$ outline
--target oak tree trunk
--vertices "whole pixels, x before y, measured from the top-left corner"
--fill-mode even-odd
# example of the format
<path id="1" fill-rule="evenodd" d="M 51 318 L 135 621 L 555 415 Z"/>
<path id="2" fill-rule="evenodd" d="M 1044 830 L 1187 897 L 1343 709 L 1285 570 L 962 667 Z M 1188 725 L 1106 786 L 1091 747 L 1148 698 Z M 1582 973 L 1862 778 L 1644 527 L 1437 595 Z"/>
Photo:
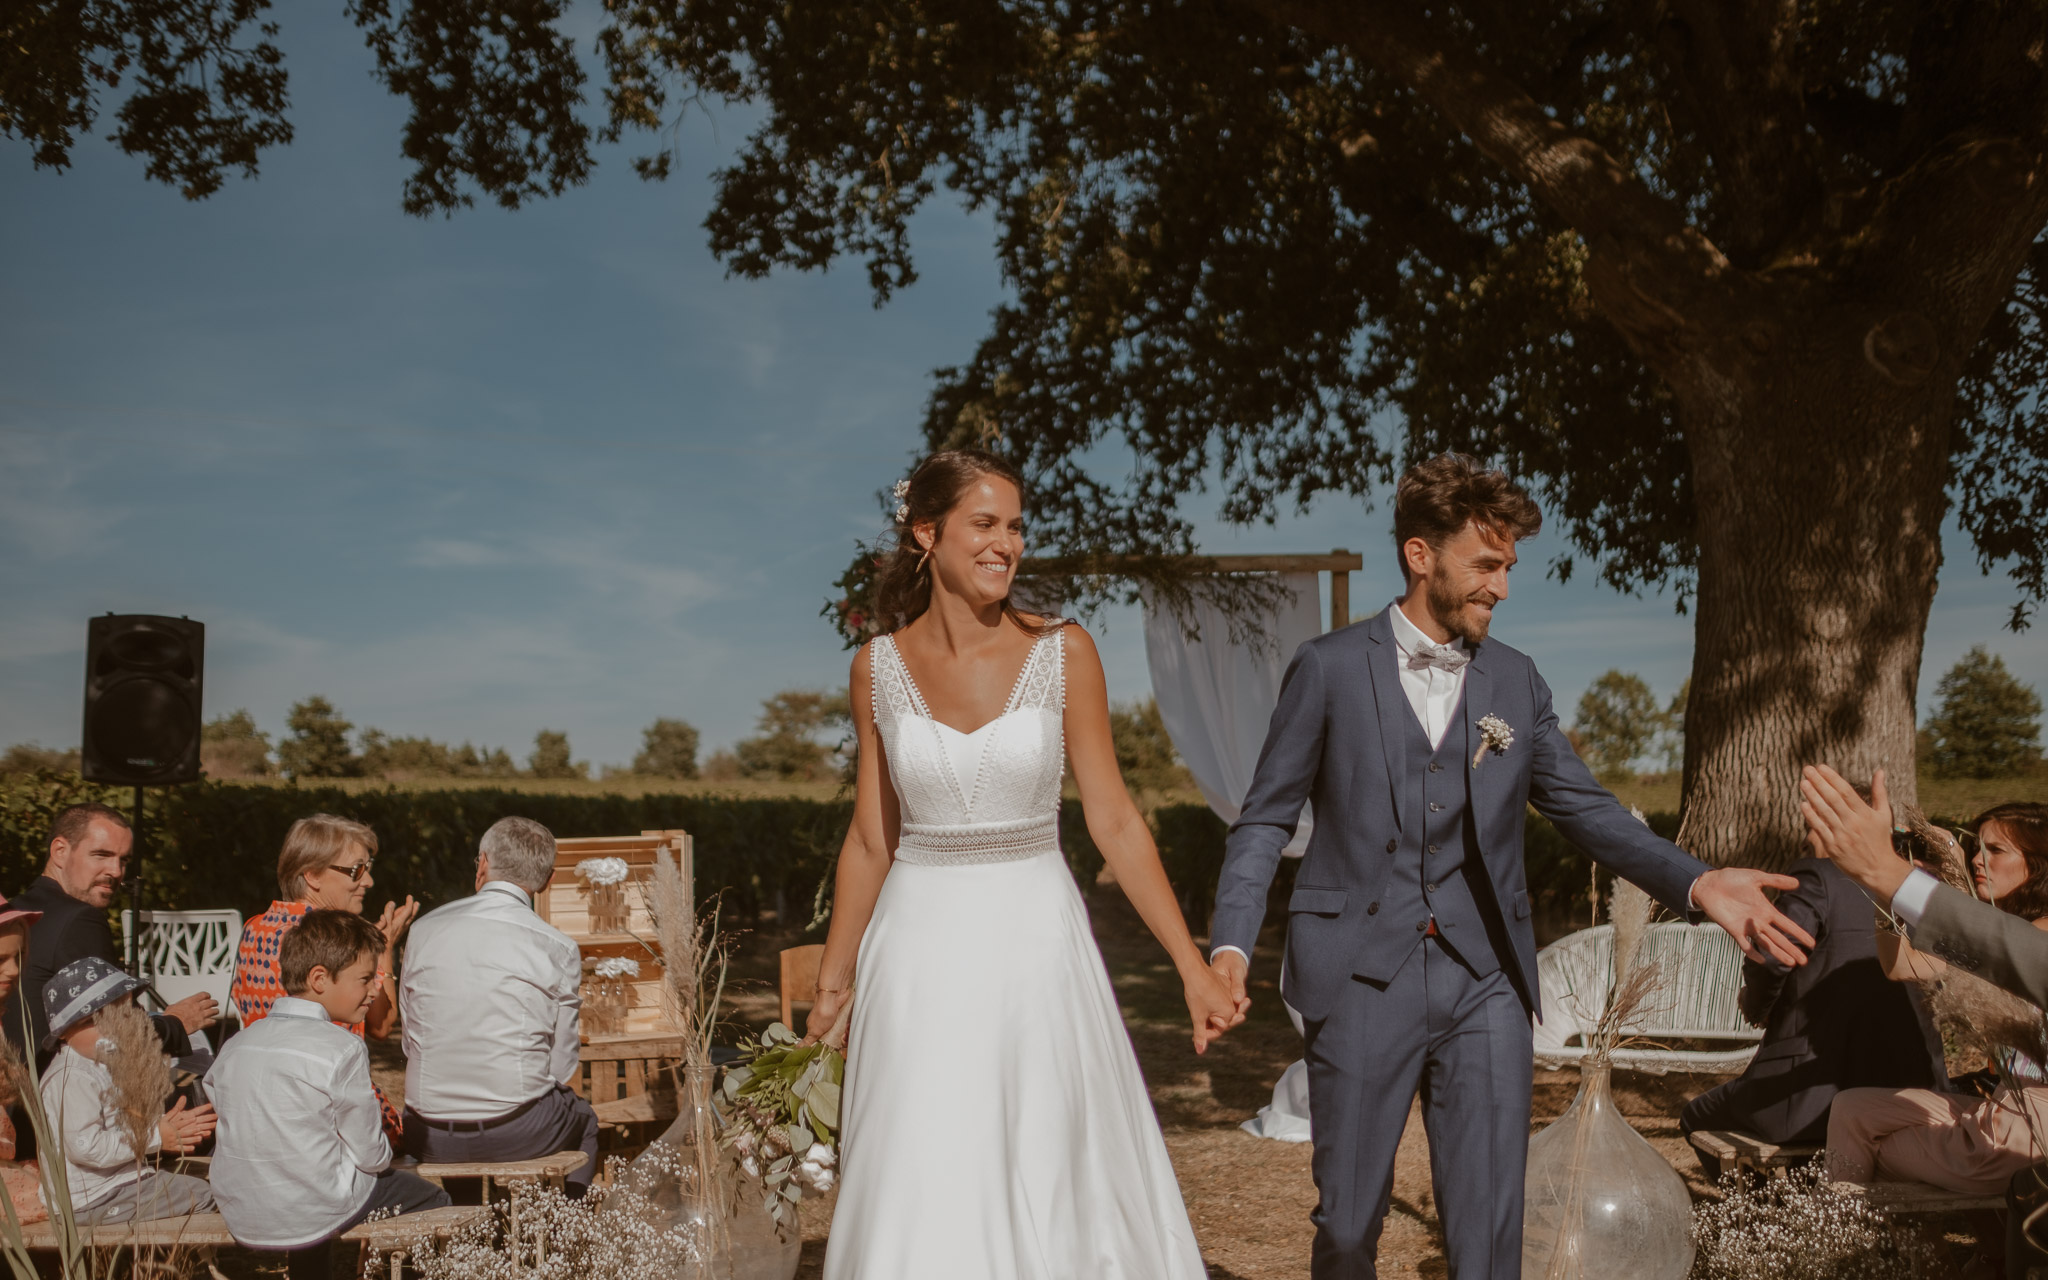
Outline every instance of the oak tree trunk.
<path id="1" fill-rule="evenodd" d="M 1859 783 L 1881 768 L 1896 802 L 1915 801 L 1915 701 L 1924 630 L 1937 586 L 1955 390 L 1921 365 L 1879 367 L 1884 360 L 1926 361 L 1926 351 L 1865 353 L 1866 339 L 1885 326 L 1847 317 L 1803 316 L 1796 322 L 1753 324 L 1745 334 L 1745 358 L 1676 380 L 1692 458 L 1699 548 L 1694 663 L 1685 721 L 1684 806 L 1679 843 L 1709 862 L 1779 868 L 1803 853 L 1798 784 L 1801 765 L 1824 761 Z M 1892 320 L 1908 342 L 1924 335 L 1917 317 Z"/>

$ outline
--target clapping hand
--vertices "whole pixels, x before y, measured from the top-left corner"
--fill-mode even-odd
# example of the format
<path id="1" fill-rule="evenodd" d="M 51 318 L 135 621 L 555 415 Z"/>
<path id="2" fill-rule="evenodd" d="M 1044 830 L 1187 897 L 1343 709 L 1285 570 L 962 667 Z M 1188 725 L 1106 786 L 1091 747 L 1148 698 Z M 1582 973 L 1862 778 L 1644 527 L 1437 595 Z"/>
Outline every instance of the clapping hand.
<path id="1" fill-rule="evenodd" d="M 1893 851 L 1891 810 L 1882 769 L 1873 774 L 1870 804 L 1864 803 L 1852 786 L 1833 769 L 1825 764 L 1804 768 L 1801 781 L 1801 812 L 1809 830 L 1809 840 L 1818 856 L 1828 859 L 1887 907 L 1912 868 Z"/>
<path id="2" fill-rule="evenodd" d="M 199 992 L 168 1006 L 164 1011 L 165 1015 L 176 1019 L 188 1034 L 213 1025 L 219 1019 L 219 1005 L 211 993 Z"/>
<path id="3" fill-rule="evenodd" d="M 387 902 L 376 925 L 385 938 L 387 955 L 394 949 L 403 933 L 420 912 L 420 906 L 409 894 L 403 905 Z"/>
<path id="4" fill-rule="evenodd" d="M 187 1109 L 187 1100 L 181 1096 L 172 1108 L 168 1110 L 157 1125 L 163 1150 L 176 1154 L 189 1154 L 214 1131 L 217 1121 L 212 1104 L 204 1104 L 194 1109 Z"/>

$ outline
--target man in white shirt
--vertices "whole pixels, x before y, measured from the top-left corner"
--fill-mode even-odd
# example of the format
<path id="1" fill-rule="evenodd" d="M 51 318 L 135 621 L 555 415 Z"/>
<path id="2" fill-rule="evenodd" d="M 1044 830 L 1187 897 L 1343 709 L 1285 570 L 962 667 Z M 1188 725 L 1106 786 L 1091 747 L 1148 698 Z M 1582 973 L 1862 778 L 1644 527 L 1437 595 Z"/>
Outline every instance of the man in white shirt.
<path id="1" fill-rule="evenodd" d="M 390 1169 L 391 1150 L 383 1132 L 380 1100 L 372 1085 L 366 1045 L 346 1027 L 363 1019 L 380 988 L 377 967 L 387 943 L 378 927 L 350 911 L 311 910 L 279 942 L 279 969 L 286 996 L 276 1000 L 268 1016 L 229 1041 L 206 1080 L 219 1120 L 210 1180 L 218 1208 L 237 1241 L 248 1247 L 288 1251 L 291 1280 L 330 1280 L 330 1242 L 380 1209 L 406 1213 L 447 1205 L 448 1193 L 412 1173 Z"/>
<path id="2" fill-rule="evenodd" d="M 406 1149 L 423 1162 L 491 1162 L 527 1159 L 570 1149 L 584 1150 L 591 1160 L 569 1178 L 569 1193 L 581 1197 L 595 1171 L 599 1126 L 594 1111 L 568 1087 L 578 1071 L 581 955 L 574 941 L 536 916 L 532 901 L 552 877 L 557 853 L 554 838 L 544 825 L 510 816 L 494 824 L 481 839 L 474 895 L 431 911 L 414 924 L 406 950 L 400 996 L 407 1061 L 404 1132 Z"/>

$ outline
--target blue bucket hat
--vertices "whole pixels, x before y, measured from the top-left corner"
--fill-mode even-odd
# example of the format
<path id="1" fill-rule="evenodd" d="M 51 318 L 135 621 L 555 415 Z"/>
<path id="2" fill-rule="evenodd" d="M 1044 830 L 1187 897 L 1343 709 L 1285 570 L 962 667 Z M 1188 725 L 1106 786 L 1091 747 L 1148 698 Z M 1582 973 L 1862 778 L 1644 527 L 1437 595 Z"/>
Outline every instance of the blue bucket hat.
<path id="1" fill-rule="evenodd" d="M 42 991 L 48 1031 L 40 1046 L 46 1051 L 55 1049 L 60 1035 L 113 1002 L 141 988 L 140 982 L 106 960 L 96 957 L 86 957 L 66 965 L 50 978 Z"/>

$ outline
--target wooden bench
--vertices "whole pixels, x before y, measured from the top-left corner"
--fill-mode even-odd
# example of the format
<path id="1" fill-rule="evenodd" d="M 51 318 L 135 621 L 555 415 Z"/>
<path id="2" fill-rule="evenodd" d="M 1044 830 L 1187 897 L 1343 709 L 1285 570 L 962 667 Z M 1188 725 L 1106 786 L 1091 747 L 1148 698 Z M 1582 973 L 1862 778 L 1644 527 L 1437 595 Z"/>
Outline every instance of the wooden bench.
<path id="1" fill-rule="evenodd" d="M 1691 1145 L 1704 1157 L 1710 1157 L 1718 1163 L 1722 1172 L 1739 1169 L 1780 1174 L 1792 1167 L 1805 1164 L 1822 1151 L 1821 1147 L 1772 1144 L 1756 1136 L 1738 1131 L 1720 1131 L 1700 1130 L 1688 1135 Z"/>
<path id="2" fill-rule="evenodd" d="M 357 1244 L 359 1250 L 356 1274 L 362 1275 L 368 1258 L 375 1256 L 387 1263 L 386 1280 L 401 1280 L 406 1255 L 424 1240 L 443 1245 L 457 1232 L 487 1218 L 491 1211 L 481 1206 L 448 1206 L 360 1224 L 339 1237 L 344 1242 Z"/>
<path id="3" fill-rule="evenodd" d="M 479 1178 L 483 1180 L 486 1201 L 494 1182 L 502 1186 L 533 1183 L 560 1191 L 566 1183 L 568 1176 L 589 1163 L 589 1156 L 580 1150 L 560 1152 L 523 1161 L 459 1163 L 420 1163 L 410 1170 L 422 1178 L 438 1182 L 451 1178 Z"/>
<path id="4" fill-rule="evenodd" d="M 1881 1215 L 1894 1216 L 1999 1210 L 2005 1207 L 2004 1196 L 1953 1192 L 1924 1183 L 1910 1182 L 1882 1182 L 1872 1183 L 1834 1182 L 1831 1188 L 1839 1195 L 1857 1200 Z"/>
<path id="5" fill-rule="evenodd" d="M 236 1242 L 218 1213 L 196 1214 L 78 1228 L 81 1243 L 94 1248 L 111 1248 L 234 1247 Z M 58 1250 L 57 1223 L 52 1219 L 22 1227 L 22 1240 L 25 1247 L 33 1251 Z"/>

